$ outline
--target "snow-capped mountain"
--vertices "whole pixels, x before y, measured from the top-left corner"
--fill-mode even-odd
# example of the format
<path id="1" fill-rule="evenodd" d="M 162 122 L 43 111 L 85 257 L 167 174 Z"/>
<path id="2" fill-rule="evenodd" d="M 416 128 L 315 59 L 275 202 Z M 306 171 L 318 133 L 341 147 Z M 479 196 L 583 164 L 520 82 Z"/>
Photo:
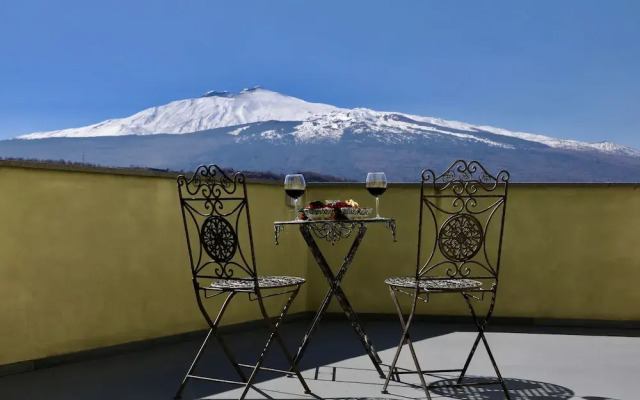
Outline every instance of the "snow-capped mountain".
<path id="1" fill-rule="evenodd" d="M 317 115 L 327 114 L 341 109 L 329 105 L 312 103 L 257 87 L 252 89 L 246 89 L 234 95 L 225 91 L 220 92 L 212 91 L 205 93 L 202 97 L 171 102 L 165 105 L 150 108 L 137 113 L 129 117 L 118 119 L 110 119 L 90 126 L 24 135 L 19 139 L 39 139 L 57 137 L 87 137 L 164 134 L 181 134 L 217 128 L 272 120 L 281 121 L 302 121 Z"/>
<path id="2" fill-rule="evenodd" d="M 144 110 L 129 117 L 109 120 L 85 127 L 23 135 L 14 140 L 0 141 L 0 157 L 15 157 L 82 161 L 111 166 L 137 166 L 189 170 L 197 164 L 215 162 L 231 168 L 275 171 L 309 170 L 355 179 L 372 169 L 389 171 L 390 179 L 398 181 L 415 181 L 423 167 L 443 168 L 456 158 L 477 159 L 496 168 L 505 168 L 514 172 L 516 181 L 640 181 L 640 151 L 608 142 L 594 143 L 557 139 L 546 136 L 395 112 L 383 112 L 362 108 L 346 109 L 324 104 L 312 103 L 257 87 L 236 93 L 211 91 L 199 98 L 181 100 Z"/>

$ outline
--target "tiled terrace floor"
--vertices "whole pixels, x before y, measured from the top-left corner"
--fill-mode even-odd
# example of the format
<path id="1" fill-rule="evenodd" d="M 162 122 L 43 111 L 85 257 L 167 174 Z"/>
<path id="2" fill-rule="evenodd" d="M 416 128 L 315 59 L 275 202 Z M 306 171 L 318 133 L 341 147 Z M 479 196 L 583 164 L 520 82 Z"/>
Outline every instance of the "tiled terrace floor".
<path id="1" fill-rule="evenodd" d="M 640 332 L 632 330 L 611 330 L 567 328 L 530 328 L 493 326 L 487 336 L 514 399 L 540 400 L 545 399 L 640 400 Z M 171 399 L 191 359 L 199 345 L 199 340 L 175 344 L 158 346 L 140 351 L 81 362 L 0 378 L 0 400 L 100 400 L 131 399 L 142 400 Z M 324 320 L 302 362 L 303 372 L 314 394 L 304 395 L 298 380 L 268 373 L 259 376 L 261 395 L 251 390 L 249 398 L 296 399 L 423 399 L 426 395 L 421 390 L 408 384 L 392 383 L 388 394 L 381 394 L 382 381 L 376 374 L 347 323 L 341 320 Z M 423 368 L 460 368 L 475 336 L 468 325 L 416 323 L 413 336 Z M 365 325 L 384 362 L 390 362 L 400 334 L 398 323 L 390 321 L 366 321 Z M 223 384 L 194 381 L 185 390 L 183 399 L 228 399 L 237 397 L 239 389 Z M 252 362 L 257 357 L 266 332 L 255 330 L 235 334 L 229 340 L 243 362 Z M 498 386 L 446 394 L 433 392 L 432 399 L 494 400 L 504 398 Z M 204 374 L 214 371 L 231 379 L 235 378 L 224 362 L 217 348 L 204 357 L 199 373 Z M 492 377 L 492 368 L 484 351 L 480 349 L 471 365 L 469 375 Z M 291 347 L 300 340 L 308 322 L 298 321 L 286 324 L 283 332 Z M 274 346 L 269 358 L 270 366 L 282 366 L 282 358 Z M 411 366 L 408 351 L 403 351 L 400 366 Z M 428 378 L 432 382 L 451 378 L 445 375 Z M 405 381 L 418 383 L 416 376 Z"/>

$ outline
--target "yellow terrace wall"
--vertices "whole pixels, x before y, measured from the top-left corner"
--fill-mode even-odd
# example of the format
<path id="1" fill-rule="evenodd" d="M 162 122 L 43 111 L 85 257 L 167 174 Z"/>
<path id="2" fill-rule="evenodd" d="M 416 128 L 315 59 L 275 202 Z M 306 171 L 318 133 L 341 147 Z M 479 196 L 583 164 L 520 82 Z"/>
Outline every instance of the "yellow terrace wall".
<path id="1" fill-rule="evenodd" d="M 637 239 L 640 228 L 640 191 L 637 185 L 542 184 L 528 185 L 513 184 L 509 188 L 498 296 L 494 315 L 512 317 L 613 320 L 640 320 L 640 290 L 634 289 L 633 282 L 640 280 L 640 246 Z M 343 287 L 355 309 L 361 312 L 382 313 L 396 313 L 384 281 L 389 276 L 414 275 L 417 247 L 419 184 L 393 184 L 380 199 L 380 216 L 391 216 L 397 219 L 397 243 L 393 242 L 391 232 L 380 224 L 370 224 L 360 248 L 343 283 Z M 322 184 L 308 189 L 307 200 L 353 198 L 362 206 L 375 207 L 375 202 L 362 185 Z M 429 304 L 419 306 L 419 312 L 427 314 L 468 315 L 467 306 L 458 295 L 432 296 Z M 348 250 L 347 243 L 332 245 L 324 243 L 321 249 L 330 249 L 333 261 L 339 263 Z M 326 291 L 325 287 L 309 285 L 309 298 L 318 306 Z M 322 279 L 313 259 L 308 257 L 308 281 L 313 282 Z M 339 312 L 338 302 L 332 302 L 328 311 Z"/>
<path id="2" fill-rule="evenodd" d="M 4 162 L 0 164 L 0 294 L 0 365 L 202 329 L 206 327 L 194 301 L 174 176 L 76 167 L 41 167 Z M 512 185 L 508 202 L 500 289 L 495 314 L 501 316 L 619 320 L 640 320 L 640 293 L 629 284 L 640 280 L 640 252 L 635 233 L 640 224 L 640 197 L 634 185 Z M 381 197 L 381 214 L 397 218 L 398 243 L 383 225 L 371 224 L 342 286 L 358 312 L 394 313 L 384 280 L 388 276 L 411 274 L 415 262 L 418 185 L 395 184 Z M 328 288 L 296 228 L 287 226 L 277 247 L 273 240 L 273 221 L 291 218 L 281 185 L 250 183 L 249 191 L 258 265 L 261 274 L 288 274 L 306 277 L 308 282 L 290 312 L 315 311 Z M 374 202 L 361 184 L 310 185 L 304 200 L 354 198 L 366 207 Z M 456 297 L 444 296 L 421 308 L 421 313 L 466 314 L 465 305 Z M 222 323 L 235 323 L 259 318 L 257 305 L 241 299 L 230 309 Z M 344 240 L 333 246 L 327 243 L 320 244 L 330 260 L 338 265 L 350 245 Z M 334 300 L 329 311 L 340 311 Z"/>
<path id="3" fill-rule="evenodd" d="M 6 167 L 0 165 L 0 323 L 0 365 L 202 329 L 207 327 L 195 303 L 175 178 L 91 172 Z M 304 275 L 306 266 L 306 249 L 301 238 L 292 238 L 279 246 L 274 246 L 273 219 L 287 218 L 282 188 L 274 185 L 252 184 L 249 190 L 257 260 L 261 273 Z M 257 319 L 259 315 L 258 305 L 243 298 L 233 301 L 222 322 L 234 323 Z M 291 312 L 305 311 L 305 288 L 294 303 Z"/>

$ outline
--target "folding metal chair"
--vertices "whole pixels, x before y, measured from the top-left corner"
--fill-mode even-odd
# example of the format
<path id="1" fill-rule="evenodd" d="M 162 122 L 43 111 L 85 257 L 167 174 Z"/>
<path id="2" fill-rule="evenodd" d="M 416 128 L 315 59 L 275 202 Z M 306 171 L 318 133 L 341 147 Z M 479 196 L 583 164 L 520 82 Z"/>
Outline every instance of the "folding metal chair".
<path id="1" fill-rule="evenodd" d="M 390 379 L 399 380 L 400 374 L 417 374 L 428 399 L 431 399 L 429 388 L 455 387 L 500 384 L 506 398 L 511 398 L 485 336 L 485 330 L 494 309 L 496 299 L 509 175 L 508 171 L 501 171 L 496 175 L 491 175 L 479 162 L 458 160 L 439 176 L 429 169 L 423 171 L 421 176 L 420 207 L 416 271 L 414 276 L 390 278 L 386 281 L 401 321 L 402 335 L 383 388 L 386 394 Z M 426 304 L 432 294 L 456 293 L 461 294 L 468 306 L 478 333 L 462 369 L 434 370 L 422 370 L 409 333 L 416 311 L 418 299 Z M 497 376 L 497 380 L 464 382 L 465 374 L 481 340 L 484 345 Z M 431 386 L 426 384 L 424 374 L 459 372 L 456 384 Z M 396 366 L 401 350 L 406 343 L 408 345 L 416 370 L 400 371 Z M 479 316 L 474 305 L 474 301 L 483 301 L 487 296 L 490 300 L 485 317 Z M 397 294 L 410 296 L 410 311 L 405 317 Z M 422 253 L 422 244 L 429 244 L 429 251 Z"/>
<path id="2" fill-rule="evenodd" d="M 191 266 L 192 278 L 197 304 L 209 327 L 209 331 L 194 359 L 175 396 L 179 400 L 186 385 L 192 379 L 245 385 L 240 399 L 244 399 L 250 388 L 254 388 L 255 377 L 261 369 L 296 375 L 306 392 L 310 392 L 279 332 L 283 319 L 305 280 L 299 277 L 277 276 L 257 276 L 256 264 L 245 176 L 237 172 L 231 179 L 216 165 L 200 165 L 192 177 L 178 176 L 177 182 Z M 218 330 L 219 323 L 231 300 L 238 295 L 246 295 L 251 302 L 256 302 L 266 324 L 270 330 L 270 335 L 255 365 L 242 364 L 238 362 Z M 224 354 L 239 376 L 239 381 L 220 379 L 193 374 L 205 348 L 213 337 L 220 345 Z M 274 340 L 281 348 L 292 371 L 261 367 L 264 359 Z M 284 306 L 274 323 L 267 313 L 264 302 L 265 297 L 288 295 Z M 214 320 L 204 306 L 204 300 L 223 295 L 224 300 Z M 248 376 L 242 368 L 249 368 L 251 372 Z"/>

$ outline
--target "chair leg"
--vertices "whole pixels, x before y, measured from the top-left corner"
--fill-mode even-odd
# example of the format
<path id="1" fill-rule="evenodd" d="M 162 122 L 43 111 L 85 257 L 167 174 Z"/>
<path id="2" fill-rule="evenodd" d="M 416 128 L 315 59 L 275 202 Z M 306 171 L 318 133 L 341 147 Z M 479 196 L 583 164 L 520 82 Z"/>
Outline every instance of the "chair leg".
<path id="1" fill-rule="evenodd" d="M 286 358 L 290 365 L 290 371 L 293 371 L 296 375 L 304 389 L 306 394 L 312 393 L 306 382 L 302 376 L 300 372 L 298 364 L 294 360 L 294 358 L 284 342 L 279 332 L 279 329 L 285 314 L 288 310 L 283 310 L 283 315 L 282 313 L 274 328 L 276 331 L 276 339 Z M 292 302 L 294 297 L 297 295 L 299 288 L 299 286 L 291 299 Z"/>
<path id="2" fill-rule="evenodd" d="M 501 385 L 505 394 L 505 397 L 509 400 L 510 400 L 510 395 L 505 383 L 505 382 L 500 372 L 494 357 L 484 334 L 483 332 L 481 336 L 481 337 L 488 354 Z"/>
<path id="3" fill-rule="evenodd" d="M 409 333 L 409 327 L 412 321 L 416 311 L 418 291 L 414 292 L 413 301 L 410 314 L 405 321 L 401 306 L 394 289 L 390 286 L 389 289 L 397 310 L 403 332 L 402 337 L 399 344 L 383 387 L 382 393 L 388 393 L 387 388 L 392 375 L 395 369 L 400 353 L 405 342 L 408 344 L 414 363 L 416 367 L 416 371 L 420 379 L 422 387 L 425 392 L 427 399 L 432 400 L 426 383 L 414 348 Z"/>
<path id="4" fill-rule="evenodd" d="M 457 382 L 459 385 L 462 381 L 464 377 L 472 359 L 474 355 L 478 345 L 480 341 L 480 334 L 478 334 L 476 338 L 462 370 L 458 378 Z"/>
<path id="5" fill-rule="evenodd" d="M 279 344 L 283 351 L 293 371 L 301 382 L 306 394 L 311 392 L 306 382 L 300 373 L 297 367 L 293 362 L 291 354 L 287 349 L 279 333 L 279 331 L 281 324 L 293 301 L 299 291 L 299 285 L 296 290 L 292 292 L 291 296 L 289 297 L 275 323 L 275 324 L 271 322 L 270 318 L 265 309 L 262 297 L 258 293 L 258 301 L 264 321 L 271 330 L 270 335 L 247 382 L 246 381 L 245 387 L 240 397 L 241 400 L 245 398 L 249 390 L 252 386 L 268 352 L 275 339 Z"/>
<path id="6" fill-rule="evenodd" d="M 470 299 L 466 293 L 462 293 L 468 305 L 478 332 L 478 335 L 465 364 L 465 366 L 458 380 L 459 384 L 463 378 L 467 368 L 474 354 L 480 339 L 482 341 L 504 392 L 506 399 L 510 400 L 510 396 L 504 380 L 501 374 L 484 333 L 490 317 L 491 317 L 495 303 L 495 292 L 493 295 L 491 304 L 487 316 L 482 323 L 478 321 L 477 316 Z"/>
<path id="7" fill-rule="evenodd" d="M 488 312 L 486 317 L 480 326 L 476 317 L 475 311 L 472 304 L 470 299 L 467 293 L 461 293 L 468 306 L 474 321 L 474 323 L 478 329 L 479 333 L 476 338 L 469 354 L 466 360 L 463 368 L 458 378 L 457 383 L 460 384 L 464 377 L 472 359 L 474 355 L 481 338 L 480 331 L 484 331 L 492 314 L 495 303 L 495 292 L 492 297 L 492 301 Z"/>
<path id="8" fill-rule="evenodd" d="M 427 399 L 432 400 L 422 373 L 422 369 L 419 363 L 417 355 L 413 346 L 409 331 L 407 329 L 406 340 L 409 348 L 421 383 L 422 387 L 425 392 Z M 400 321 L 403 331 L 406 327 L 406 325 L 399 300 L 398 300 L 396 292 L 390 287 L 389 287 L 392 297 L 396 306 L 396 308 Z M 414 301 L 414 309 L 417 302 L 417 297 Z M 415 294 L 416 298 L 419 294 L 416 290 Z"/>
<path id="9" fill-rule="evenodd" d="M 204 350 L 207 346 L 213 330 L 214 329 L 210 328 L 206 337 L 197 353 L 180 386 L 178 390 L 174 396 L 174 399 L 181 399 L 181 395 L 189 379 L 191 374 L 199 361 L 202 354 Z"/>
<path id="10" fill-rule="evenodd" d="M 217 330 L 217 328 L 223 315 L 226 310 L 229 303 L 236 293 L 232 291 L 225 300 L 214 322 L 212 321 L 201 301 L 200 297 L 197 293 L 198 304 L 201 311 L 210 327 L 209 331 L 206 337 L 197 353 L 180 386 L 173 399 L 181 399 L 181 395 L 189 380 L 193 371 L 199 362 L 202 355 L 212 335 L 216 338 L 222 349 L 225 354 L 236 370 L 243 382 L 247 380 L 246 376 L 235 359 L 233 355 Z"/>

